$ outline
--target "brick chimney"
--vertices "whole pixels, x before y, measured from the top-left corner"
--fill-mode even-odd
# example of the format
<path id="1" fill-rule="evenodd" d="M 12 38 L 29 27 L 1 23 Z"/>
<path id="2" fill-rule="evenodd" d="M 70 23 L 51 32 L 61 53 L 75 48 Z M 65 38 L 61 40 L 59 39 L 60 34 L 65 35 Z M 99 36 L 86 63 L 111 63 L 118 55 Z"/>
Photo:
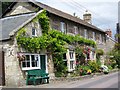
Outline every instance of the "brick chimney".
<path id="1" fill-rule="evenodd" d="M 111 29 L 108 29 L 105 31 L 108 36 L 111 37 L 112 37 L 112 33 Z"/>

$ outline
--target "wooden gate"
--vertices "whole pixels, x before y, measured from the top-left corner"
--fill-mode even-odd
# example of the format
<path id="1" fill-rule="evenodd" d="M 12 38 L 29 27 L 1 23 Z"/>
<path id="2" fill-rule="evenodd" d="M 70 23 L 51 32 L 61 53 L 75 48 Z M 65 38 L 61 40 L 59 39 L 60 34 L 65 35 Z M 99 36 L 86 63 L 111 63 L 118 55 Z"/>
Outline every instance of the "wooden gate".
<path id="1" fill-rule="evenodd" d="M 5 84 L 5 75 L 4 62 L 4 52 L 2 51 L 0 51 L 0 86 L 4 86 Z"/>

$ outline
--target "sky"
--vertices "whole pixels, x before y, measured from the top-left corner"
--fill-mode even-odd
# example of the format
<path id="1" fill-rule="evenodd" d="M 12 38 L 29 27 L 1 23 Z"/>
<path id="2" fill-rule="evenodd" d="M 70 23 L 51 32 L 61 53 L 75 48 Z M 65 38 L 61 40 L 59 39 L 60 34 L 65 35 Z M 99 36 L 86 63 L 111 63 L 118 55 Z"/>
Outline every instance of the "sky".
<path id="1" fill-rule="evenodd" d="M 105 31 L 108 29 L 111 29 L 113 34 L 113 39 L 114 37 L 115 32 L 116 34 L 116 24 L 118 21 L 118 3 L 120 0 L 36 0 L 38 1 L 45 4 L 60 10 L 69 14 L 73 15 L 73 13 L 76 13 L 76 16 L 80 17 L 80 19 L 83 19 L 83 15 L 87 9 L 92 15 L 92 24 L 100 28 Z"/>

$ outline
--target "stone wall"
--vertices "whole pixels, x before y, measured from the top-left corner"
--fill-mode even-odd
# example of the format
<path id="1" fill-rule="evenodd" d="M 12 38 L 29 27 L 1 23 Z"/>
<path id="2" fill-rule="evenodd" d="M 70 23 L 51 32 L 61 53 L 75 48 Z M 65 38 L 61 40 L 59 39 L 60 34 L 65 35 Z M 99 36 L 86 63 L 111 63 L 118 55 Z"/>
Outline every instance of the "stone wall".
<path id="1" fill-rule="evenodd" d="M 6 42 L 5 44 L 3 41 L 3 49 L 5 53 L 4 55 L 5 65 L 5 82 L 6 86 L 14 87 L 24 85 L 25 83 L 25 79 L 23 74 L 24 74 L 21 70 L 19 62 L 17 58 L 17 53 L 18 49 L 16 44 L 14 44 L 17 42 L 12 41 L 10 41 L 15 43 L 13 44 L 12 45 L 8 42 L 9 43 Z"/>
<path id="2" fill-rule="evenodd" d="M 106 43 L 106 38 L 105 33 L 101 32 L 97 30 L 92 29 L 90 28 L 77 23 L 66 19 L 52 14 L 50 13 L 49 15 L 51 28 L 53 29 L 60 30 L 61 24 L 60 26 L 60 22 L 64 22 L 66 25 L 67 34 L 70 34 L 75 35 L 75 31 L 74 26 L 77 26 L 77 32 L 79 33 L 76 33 L 84 37 L 85 36 L 84 33 L 84 29 L 88 30 L 87 31 L 88 39 L 92 39 L 93 37 L 93 32 L 95 32 L 95 40 L 97 43 Z M 100 34 L 101 34 L 101 42 L 100 42 Z"/>
<path id="3" fill-rule="evenodd" d="M 36 11 L 37 9 L 27 2 L 18 2 L 12 9 L 9 13 L 8 12 L 6 16 L 14 15 L 19 14 L 28 13 Z"/>
<path id="4" fill-rule="evenodd" d="M 5 53 L 4 55 L 5 61 L 5 80 L 6 86 L 15 86 L 13 87 L 18 86 L 25 85 L 26 79 L 25 81 L 26 75 L 25 71 L 23 71 L 21 70 L 21 66 L 20 62 L 17 57 L 17 52 L 21 52 L 20 51 L 18 48 L 17 42 L 16 40 L 16 36 L 14 36 L 12 40 L 5 42 L 4 41 L 2 46 Z M 29 23 L 25 26 L 24 27 L 26 31 L 26 32 L 31 38 L 32 32 L 32 27 L 35 27 L 37 32 L 37 36 L 41 36 L 42 35 L 41 30 L 41 28 L 38 22 L 31 22 Z"/>

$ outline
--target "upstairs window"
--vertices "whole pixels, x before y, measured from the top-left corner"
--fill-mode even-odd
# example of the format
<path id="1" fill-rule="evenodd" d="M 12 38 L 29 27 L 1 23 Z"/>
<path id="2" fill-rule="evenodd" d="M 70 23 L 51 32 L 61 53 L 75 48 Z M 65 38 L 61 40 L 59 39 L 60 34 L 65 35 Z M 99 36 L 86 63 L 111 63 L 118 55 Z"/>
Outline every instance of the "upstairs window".
<path id="1" fill-rule="evenodd" d="M 37 28 L 32 28 L 32 34 L 33 38 L 35 36 L 37 36 L 36 29 Z"/>
<path id="2" fill-rule="evenodd" d="M 78 34 L 78 30 L 77 26 L 74 26 L 74 33 L 77 34 Z"/>
<path id="3" fill-rule="evenodd" d="M 88 38 L 87 29 L 84 29 L 84 37 L 87 38 Z"/>
<path id="4" fill-rule="evenodd" d="M 102 35 L 100 33 L 99 40 L 100 44 L 102 41 Z"/>
<path id="5" fill-rule="evenodd" d="M 93 40 L 96 40 L 95 36 L 95 32 L 93 32 Z"/>
<path id="6" fill-rule="evenodd" d="M 61 24 L 61 28 L 60 26 L 61 32 L 66 33 L 66 24 L 63 22 L 59 23 Z"/>

